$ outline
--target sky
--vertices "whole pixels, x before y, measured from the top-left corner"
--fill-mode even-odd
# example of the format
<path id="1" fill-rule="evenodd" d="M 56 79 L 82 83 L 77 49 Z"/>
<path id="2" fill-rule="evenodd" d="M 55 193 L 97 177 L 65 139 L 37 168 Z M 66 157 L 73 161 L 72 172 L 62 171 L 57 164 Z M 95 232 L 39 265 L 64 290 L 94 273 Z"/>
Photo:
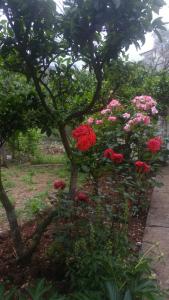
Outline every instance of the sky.
<path id="1" fill-rule="evenodd" d="M 148 33 L 147 35 L 146 33 L 146 40 L 145 44 L 141 47 L 141 49 L 137 51 L 134 45 L 130 46 L 128 53 L 129 55 L 129 59 L 133 61 L 137 61 L 141 59 L 140 55 L 139 54 L 147 51 L 153 48 L 153 40 L 152 33 Z M 156 17 L 160 16 L 161 17 L 162 17 L 163 22 L 169 22 L 169 0 L 165 0 L 166 4 L 160 11 L 158 16 L 157 14 Z"/>

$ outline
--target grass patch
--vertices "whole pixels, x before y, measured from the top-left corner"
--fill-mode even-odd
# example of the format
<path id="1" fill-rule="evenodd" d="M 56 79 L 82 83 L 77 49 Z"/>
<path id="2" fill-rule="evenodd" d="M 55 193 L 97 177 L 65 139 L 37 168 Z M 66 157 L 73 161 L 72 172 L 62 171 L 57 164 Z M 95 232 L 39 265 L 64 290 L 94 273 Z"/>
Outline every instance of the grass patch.
<path id="1" fill-rule="evenodd" d="M 4 178 L 3 180 L 3 184 L 6 191 L 6 189 L 11 189 L 15 187 L 16 185 L 14 182 L 6 178 Z"/>
<path id="2" fill-rule="evenodd" d="M 29 170 L 27 174 L 23 176 L 22 176 L 21 180 L 25 183 L 29 185 L 30 185 L 34 184 L 33 177 L 35 174 L 35 170 L 31 169 L 32 170 Z"/>
<path id="3" fill-rule="evenodd" d="M 47 154 L 43 154 L 41 153 L 37 155 L 31 160 L 31 164 L 35 165 L 36 164 L 65 164 L 67 161 L 66 155 L 64 154 L 53 155 Z"/>
<path id="4" fill-rule="evenodd" d="M 38 193 L 38 194 L 31 198 L 28 198 L 25 205 L 23 212 L 28 218 L 32 218 L 33 217 L 39 213 L 41 212 L 48 207 L 48 206 L 45 200 L 46 199 L 48 195 L 48 191 L 46 189 L 46 191 Z"/>

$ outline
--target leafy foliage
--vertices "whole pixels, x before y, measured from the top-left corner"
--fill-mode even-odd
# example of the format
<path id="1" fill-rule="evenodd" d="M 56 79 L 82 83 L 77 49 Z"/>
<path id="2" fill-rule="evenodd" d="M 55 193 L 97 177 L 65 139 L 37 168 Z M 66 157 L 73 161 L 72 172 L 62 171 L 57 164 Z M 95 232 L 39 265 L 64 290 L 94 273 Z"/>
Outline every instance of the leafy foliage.
<path id="1" fill-rule="evenodd" d="M 17 75 L 1 69 L 0 74 L 0 133 L 0 143 L 1 145 L 9 139 L 12 135 L 18 131 L 26 131 L 28 128 L 33 126 L 33 122 L 31 114 L 32 107 L 29 106 L 32 104 L 31 95 L 32 88 L 27 84 L 25 79 L 21 76 Z"/>

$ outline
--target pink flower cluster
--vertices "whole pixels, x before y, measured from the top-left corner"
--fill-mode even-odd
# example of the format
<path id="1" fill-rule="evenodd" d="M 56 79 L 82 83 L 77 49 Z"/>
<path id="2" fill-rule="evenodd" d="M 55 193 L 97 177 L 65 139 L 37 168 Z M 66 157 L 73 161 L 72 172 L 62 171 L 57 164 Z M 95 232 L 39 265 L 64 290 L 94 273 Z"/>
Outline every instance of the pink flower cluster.
<path id="1" fill-rule="evenodd" d="M 157 102 L 150 96 L 143 95 L 141 96 L 137 96 L 132 100 L 130 101 L 137 107 L 135 108 L 145 111 L 149 111 L 150 109 L 153 115 L 154 115 L 158 113 L 158 110 L 156 108 Z"/>
<path id="2" fill-rule="evenodd" d="M 150 123 L 150 117 L 146 115 L 145 115 L 142 113 L 137 113 L 135 117 L 134 118 L 129 120 L 124 127 L 124 130 L 127 132 L 131 131 L 132 127 L 135 125 L 142 123 L 146 125 L 149 125 Z"/>
<path id="3" fill-rule="evenodd" d="M 113 98 L 107 106 L 107 109 L 110 109 L 120 107 L 121 105 L 119 101 L 120 100 L 114 99 Z"/>
<path id="4" fill-rule="evenodd" d="M 120 107 L 121 105 L 119 101 L 120 100 L 114 99 L 112 99 L 105 109 L 101 110 L 100 113 L 103 117 L 106 116 L 107 116 L 107 120 L 113 122 L 117 121 L 117 117 L 111 115 L 112 109 Z M 95 123 L 97 125 L 102 125 L 104 123 L 103 119 L 98 119 L 94 120 L 94 119 L 95 118 L 89 117 L 86 124 L 91 125 Z"/>

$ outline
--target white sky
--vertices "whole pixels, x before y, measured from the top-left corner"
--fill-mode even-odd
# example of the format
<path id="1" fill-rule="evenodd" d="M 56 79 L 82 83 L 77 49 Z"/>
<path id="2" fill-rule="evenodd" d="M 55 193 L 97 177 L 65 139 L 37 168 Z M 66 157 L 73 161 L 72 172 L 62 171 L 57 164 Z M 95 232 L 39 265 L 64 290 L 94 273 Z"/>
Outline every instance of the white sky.
<path id="1" fill-rule="evenodd" d="M 148 33 L 146 36 L 146 40 L 145 44 L 141 47 L 141 49 L 137 51 L 135 47 L 136 46 L 130 46 L 128 53 L 129 55 L 129 59 L 134 61 L 138 61 L 141 58 L 139 54 L 140 53 L 147 51 L 153 48 L 153 38 L 151 33 Z M 160 11 L 159 15 L 156 15 L 156 17 L 160 16 L 161 17 L 163 22 L 168 22 L 169 24 L 169 0 L 165 0 L 166 4 Z"/>

